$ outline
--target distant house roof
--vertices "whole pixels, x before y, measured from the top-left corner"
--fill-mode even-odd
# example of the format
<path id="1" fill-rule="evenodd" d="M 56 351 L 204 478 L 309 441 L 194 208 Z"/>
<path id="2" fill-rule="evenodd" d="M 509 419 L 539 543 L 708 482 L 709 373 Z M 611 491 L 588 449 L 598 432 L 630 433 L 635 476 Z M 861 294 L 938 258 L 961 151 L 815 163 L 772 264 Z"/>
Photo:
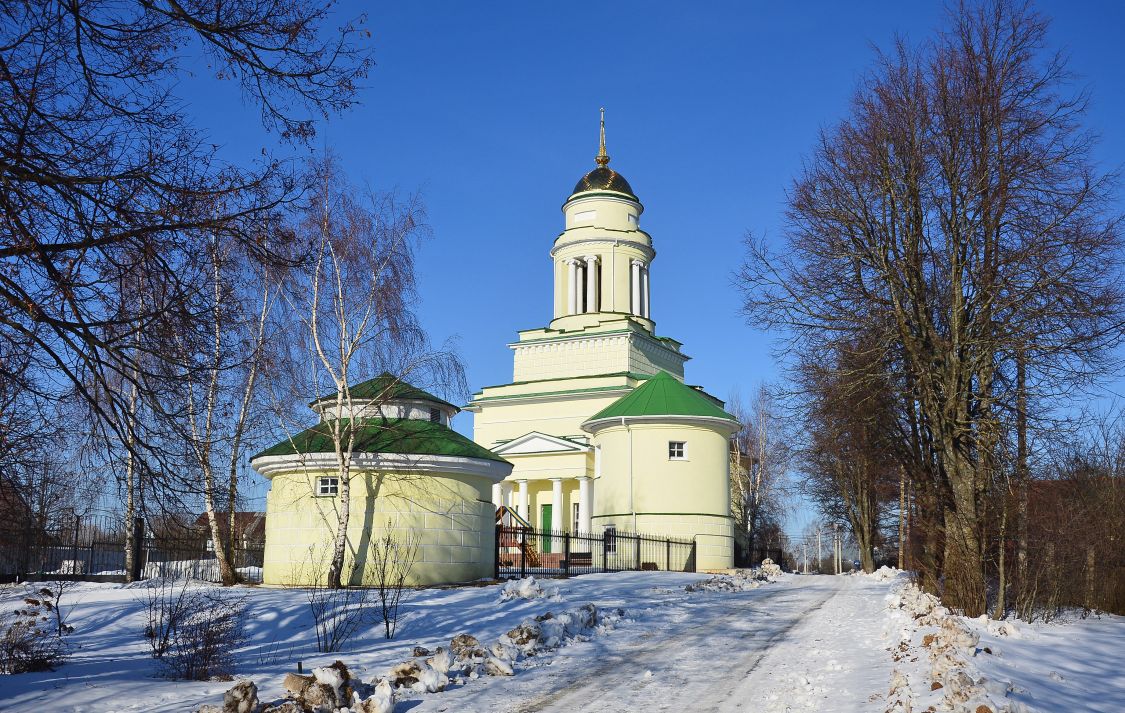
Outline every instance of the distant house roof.
<path id="1" fill-rule="evenodd" d="M 249 511 L 235 511 L 235 524 L 236 532 L 249 539 L 264 539 L 265 529 L 266 513 Z M 229 512 L 217 512 L 216 517 L 221 531 L 224 536 L 228 534 L 229 522 Z M 209 528 L 207 513 L 201 513 L 193 523 L 196 528 L 205 529 Z"/>
<path id="2" fill-rule="evenodd" d="M 357 419 L 339 419 L 344 429 L 355 428 L 353 452 L 373 454 L 384 453 L 397 454 L 454 456 L 489 460 L 507 463 L 502 457 L 442 424 L 428 421 L 407 419 L 361 418 Z M 335 421 L 324 421 L 253 456 L 251 460 L 262 457 L 314 453 L 335 453 L 331 427 Z"/>
<path id="3" fill-rule="evenodd" d="M 452 404 L 410 384 L 387 372 L 373 378 L 350 386 L 349 390 L 350 396 L 353 400 L 368 400 L 384 402 L 393 400 L 416 401 L 425 401 L 448 407 L 457 411 L 461 410 Z M 335 394 L 329 394 L 320 397 L 310 403 L 310 406 L 324 401 L 335 400 Z"/>
<path id="4" fill-rule="evenodd" d="M 722 419 L 737 422 L 736 418 L 721 408 L 714 399 L 700 391 L 684 384 L 666 372 L 662 371 L 647 380 L 628 394 L 622 397 L 588 419 L 590 421 L 612 418 L 647 416 L 692 416 Z"/>

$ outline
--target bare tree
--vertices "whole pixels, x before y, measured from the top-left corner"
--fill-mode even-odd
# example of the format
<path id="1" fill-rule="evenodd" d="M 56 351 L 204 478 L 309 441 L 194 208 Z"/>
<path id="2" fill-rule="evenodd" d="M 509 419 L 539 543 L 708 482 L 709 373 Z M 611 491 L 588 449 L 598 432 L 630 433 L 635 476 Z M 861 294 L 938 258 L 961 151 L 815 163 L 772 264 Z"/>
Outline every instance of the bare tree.
<path id="1" fill-rule="evenodd" d="M 207 308 L 210 338 L 199 355 L 184 354 L 191 366 L 175 380 L 182 385 L 187 418 L 177 429 L 186 443 L 190 461 L 202 476 L 202 497 L 209 534 L 223 584 L 230 585 L 238 579 L 235 570 L 236 515 L 238 500 L 238 467 L 246 455 L 248 430 L 260 422 L 263 410 L 256 408 L 255 395 L 268 351 L 270 314 L 277 295 L 273 285 L 282 276 L 269 274 L 262 266 L 231 250 L 232 246 L 213 239 L 208 247 L 208 257 L 211 263 L 211 286 Z M 219 500 L 225 500 L 227 523 L 220 522 Z"/>
<path id="2" fill-rule="evenodd" d="M 893 390 L 878 378 L 882 367 L 869 361 L 878 351 L 858 348 L 840 351 L 834 361 L 802 360 L 799 369 L 802 395 L 808 400 L 804 409 L 807 448 L 802 452 L 801 467 L 805 475 L 801 488 L 831 521 L 847 523 L 855 539 L 864 571 L 871 572 L 875 567 L 874 550 L 882 541 L 881 534 L 889 513 L 889 502 L 895 495 L 899 465 L 893 440 L 896 436 Z"/>
<path id="3" fill-rule="evenodd" d="M 1063 58 L 1045 53 L 1047 22 L 1028 7 L 998 0 L 953 9 L 948 27 L 919 48 L 900 42 L 893 54 L 881 56 L 856 93 L 850 118 L 825 132 L 790 194 L 786 254 L 774 257 L 760 242 L 749 243 L 751 257 L 742 273 L 748 315 L 764 326 L 791 326 L 800 353 L 813 353 L 879 326 L 887 364 L 896 364 L 932 462 L 922 462 L 934 477 L 933 507 L 940 515 L 941 563 L 946 601 L 974 616 L 985 612 L 986 499 L 1000 469 L 1004 405 L 1012 403 L 1010 370 L 1021 352 L 1040 379 L 1063 393 L 1104 373 L 1122 336 L 1121 220 L 1110 212 L 1113 177 L 1099 174 L 1089 157 L 1093 138 L 1080 127 L 1087 97 L 1070 91 Z"/>
<path id="4" fill-rule="evenodd" d="M 415 291 L 414 252 L 417 240 L 426 233 L 423 204 L 415 197 L 402 202 L 395 195 L 359 191 L 349 185 L 333 158 L 327 157 L 312 164 L 315 188 L 296 232 L 312 246 L 312 259 L 303 277 L 291 281 L 285 293 L 287 306 L 300 330 L 298 340 L 306 349 L 307 378 L 293 381 L 316 394 L 323 419 L 316 429 L 331 441 L 339 486 L 327 584 L 333 588 L 341 587 L 351 514 L 352 455 L 366 438 L 382 438 L 397 425 L 394 419 L 376 418 L 375 432 L 364 419 L 346 416 L 357 412 L 351 389 L 364 376 L 393 372 L 381 393 L 364 395 L 366 411 L 378 417 L 380 404 L 395 395 L 399 379 L 429 373 L 462 374 L 458 360 L 448 349 L 432 350 L 414 312 Z"/>
<path id="5" fill-rule="evenodd" d="M 790 463 L 790 447 L 785 436 L 781 418 L 777 415 L 774 400 L 765 384 L 758 388 L 752 403 L 746 406 L 736 393 L 727 404 L 728 411 L 736 417 L 741 425 L 732 438 L 731 457 L 731 489 L 732 511 L 739 529 L 745 536 L 749 556 L 753 556 L 754 548 L 761 545 L 761 532 L 772 523 L 779 521 L 784 508 L 785 485 Z"/>
<path id="6" fill-rule="evenodd" d="M 67 4 L 19 3 L 0 7 L 0 210 L 0 342 L 24 349 L 27 373 L 40 376 L 36 397 L 45 402 L 75 400 L 86 405 L 93 417 L 91 426 L 112 441 L 111 453 L 133 475 L 159 479 L 183 471 L 159 453 L 168 434 L 151 429 L 145 415 L 176 407 L 175 391 L 161 377 L 187 368 L 173 336 L 205 336 L 207 315 L 191 311 L 209 282 L 197 248 L 213 236 L 239 246 L 265 264 L 279 259 L 273 238 L 280 211 L 300 193 L 287 164 L 254 154 L 232 164 L 218 159 L 218 150 L 193 123 L 177 90 L 179 80 L 199 62 L 215 80 L 237 82 L 247 100 L 260 108 L 265 126 L 296 142 L 311 137 L 315 118 L 348 108 L 370 63 L 359 22 L 344 22 L 337 32 L 327 31 L 328 7 L 314 2 L 259 3 L 242 0 L 221 3 L 173 2 L 113 3 L 97 0 Z"/>

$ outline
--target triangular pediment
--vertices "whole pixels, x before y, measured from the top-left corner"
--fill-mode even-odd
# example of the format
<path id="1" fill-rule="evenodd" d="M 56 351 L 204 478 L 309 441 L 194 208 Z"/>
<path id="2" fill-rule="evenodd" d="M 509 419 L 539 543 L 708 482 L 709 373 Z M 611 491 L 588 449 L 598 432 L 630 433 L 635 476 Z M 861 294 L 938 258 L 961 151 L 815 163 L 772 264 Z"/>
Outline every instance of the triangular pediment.
<path id="1" fill-rule="evenodd" d="M 492 448 L 493 452 L 499 455 L 513 455 L 539 453 L 562 453 L 585 452 L 590 450 L 589 446 L 575 441 L 534 431 Z"/>

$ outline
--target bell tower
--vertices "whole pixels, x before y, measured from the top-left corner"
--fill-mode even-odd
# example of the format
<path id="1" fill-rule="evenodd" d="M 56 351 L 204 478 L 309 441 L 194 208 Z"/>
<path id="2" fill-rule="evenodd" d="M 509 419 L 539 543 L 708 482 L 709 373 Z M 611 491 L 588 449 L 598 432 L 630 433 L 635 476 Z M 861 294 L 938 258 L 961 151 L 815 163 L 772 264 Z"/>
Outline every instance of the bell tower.
<path id="1" fill-rule="evenodd" d="M 606 150 L 604 108 L 601 112 L 599 147 L 595 160 L 596 167 L 581 178 L 562 207 L 565 219 L 564 231 L 556 238 L 550 254 L 554 264 L 554 292 L 552 329 L 567 331 L 583 329 L 609 319 L 630 318 L 651 333 L 655 327 L 650 312 L 649 270 L 655 255 L 651 237 L 638 226 L 644 207 L 626 179 L 609 167 L 610 158 Z"/>

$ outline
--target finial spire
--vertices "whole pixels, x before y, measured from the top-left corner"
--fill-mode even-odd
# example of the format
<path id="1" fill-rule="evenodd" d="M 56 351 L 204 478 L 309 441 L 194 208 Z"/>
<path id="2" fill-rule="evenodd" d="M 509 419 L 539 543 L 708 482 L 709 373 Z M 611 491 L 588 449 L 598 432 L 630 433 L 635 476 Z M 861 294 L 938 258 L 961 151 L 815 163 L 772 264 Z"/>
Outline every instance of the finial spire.
<path id="1" fill-rule="evenodd" d="M 605 110 L 603 106 L 600 110 L 601 117 L 600 120 L 600 135 L 599 152 L 595 160 L 599 167 L 606 167 L 610 161 L 610 158 L 606 151 L 605 130 L 605 123 L 604 118 Z"/>

